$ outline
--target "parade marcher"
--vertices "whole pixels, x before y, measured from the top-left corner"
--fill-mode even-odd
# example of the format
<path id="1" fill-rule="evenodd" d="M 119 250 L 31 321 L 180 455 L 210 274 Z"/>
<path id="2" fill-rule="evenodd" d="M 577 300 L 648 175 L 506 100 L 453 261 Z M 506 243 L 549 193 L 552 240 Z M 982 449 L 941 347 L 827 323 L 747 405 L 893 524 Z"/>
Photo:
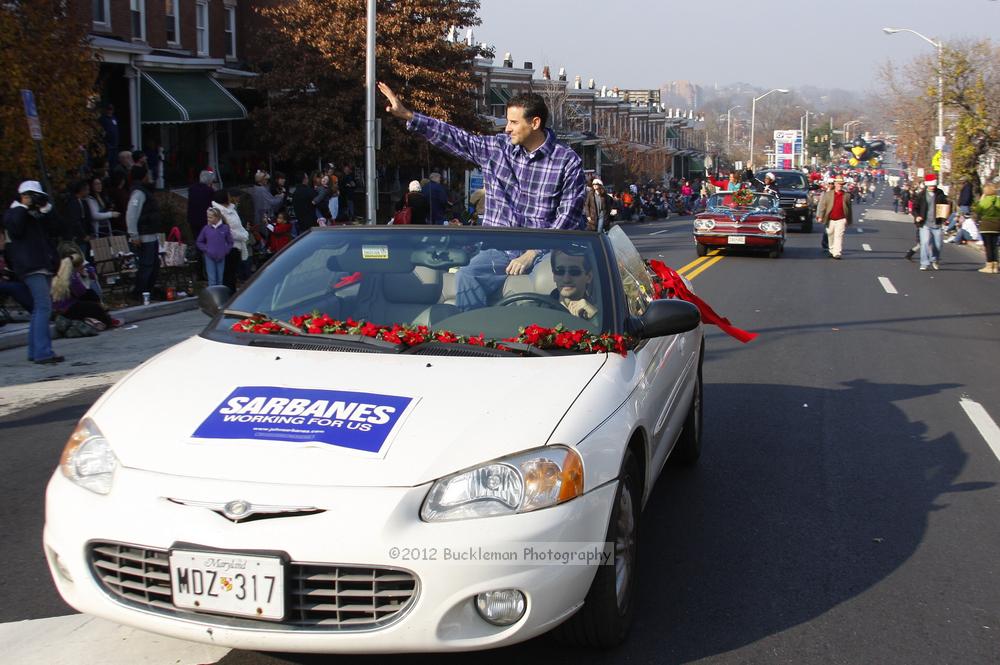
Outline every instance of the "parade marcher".
<path id="1" fill-rule="evenodd" d="M 158 235 L 161 230 L 161 213 L 159 203 L 153 195 L 151 188 L 152 179 L 149 170 L 143 165 L 134 165 L 131 172 L 132 188 L 126 213 L 126 221 L 129 240 L 137 251 L 138 267 L 134 288 L 131 295 L 135 300 L 141 300 L 144 293 L 152 294 L 158 277 L 159 269 L 159 248 Z"/>
<path id="2" fill-rule="evenodd" d="M 611 210 L 612 210 L 610 197 L 605 190 L 603 181 L 598 178 L 594 178 L 591 184 L 592 192 L 588 192 L 585 204 L 586 227 L 588 231 L 605 231 L 609 229 L 610 225 Z"/>
<path id="3" fill-rule="evenodd" d="M 554 131 L 545 127 L 549 115 L 543 97 L 535 93 L 516 95 L 507 102 L 505 134 L 486 136 L 475 135 L 441 121 L 409 111 L 386 84 L 379 82 L 379 88 L 389 101 L 388 111 L 398 118 L 406 120 L 408 129 L 424 136 L 435 146 L 480 165 L 487 189 L 487 202 L 483 225 L 581 230 L 586 225 L 582 212 L 585 192 L 585 181 L 580 158 L 573 150 L 557 142 Z M 457 306 L 465 310 L 486 305 L 490 297 L 500 290 L 507 276 L 529 273 L 541 255 L 535 250 L 528 250 L 514 258 L 498 250 L 486 250 L 476 255 L 456 276 Z"/>
<path id="4" fill-rule="evenodd" d="M 51 280 L 57 266 L 57 257 L 53 242 L 57 231 L 51 203 L 38 182 L 30 180 L 22 182 L 18 188 L 18 199 L 12 203 L 4 215 L 3 226 L 10 240 L 5 249 L 11 268 L 21 282 L 25 284 L 30 292 L 33 304 L 29 326 L 28 343 L 28 360 L 40 364 L 62 363 L 64 357 L 55 353 L 52 347 L 49 324 L 52 308 L 50 293 Z"/>
<path id="5" fill-rule="evenodd" d="M 979 231 L 984 246 L 986 263 L 978 272 L 996 274 L 1000 273 L 1000 263 L 998 263 L 998 252 L 997 243 L 1000 236 L 1000 199 L 997 195 L 997 186 L 990 183 L 983 186 L 983 195 L 972 209 L 979 225 Z"/>
<path id="6" fill-rule="evenodd" d="M 210 169 L 205 169 L 200 172 L 197 182 L 192 183 L 188 190 L 187 219 L 192 236 L 196 238 L 200 235 L 202 229 L 206 223 L 206 211 L 211 205 L 214 191 L 213 184 L 215 180 L 215 172 Z"/>
<path id="7" fill-rule="evenodd" d="M 843 176 L 837 176 L 834 180 L 833 190 L 824 192 L 819 201 L 816 213 L 818 221 L 826 226 L 826 232 L 829 237 L 829 246 L 830 256 L 834 259 L 840 259 L 843 251 L 843 239 L 846 229 L 852 222 L 852 208 L 851 197 L 844 192 L 844 180 Z"/>
<path id="8" fill-rule="evenodd" d="M 938 205 L 948 204 L 948 198 L 937 186 L 937 176 L 929 173 L 925 178 L 926 191 L 916 196 L 913 209 L 915 224 L 919 227 L 920 247 L 920 270 L 939 269 L 942 244 L 942 224 L 946 221 L 946 217 L 938 217 Z"/>

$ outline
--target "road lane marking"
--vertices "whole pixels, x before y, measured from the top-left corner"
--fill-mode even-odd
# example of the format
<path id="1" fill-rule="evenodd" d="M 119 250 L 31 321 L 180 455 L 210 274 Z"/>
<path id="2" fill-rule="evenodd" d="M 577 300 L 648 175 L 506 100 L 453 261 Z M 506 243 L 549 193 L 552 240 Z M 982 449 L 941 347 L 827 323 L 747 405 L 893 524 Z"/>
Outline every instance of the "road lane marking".
<path id="1" fill-rule="evenodd" d="M 669 232 L 669 229 L 664 229 L 659 231 L 653 232 L 647 235 L 658 235 Z"/>
<path id="2" fill-rule="evenodd" d="M 857 233 L 864 233 L 864 230 L 860 228 L 858 228 L 857 231 Z"/>
<path id="3" fill-rule="evenodd" d="M 880 276 L 879 275 L 878 279 L 884 290 L 889 294 L 898 294 L 898 292 L 888 277 Z"/>
<path id="4" fill-rule="evenodd" d="M 720 250 L 716 249 L 710 251 L 707 256 L 698 258 L 676 270 L 678 273 L 684 275 L 685 272 L 693 269 L 703 263 L 708 261 L 713 257 L 719 254 Z"/>
<path id="5" fill-rule="evenodd" d="M 872 250 L 871 246 L 866 243 L 862 243 L 862 247 L 864 251 L 871 252 Z"/>
<path id="6" fill-rule="evenodd" d="M 696 269 L 684 276 L 688 278 L 686 279 L 692 280 L 702 272 L 723 259 L 724 255 L 717 255 L 719 256 L 714 256 Z"/>
<path id="7" fill-rule="evenodd" d="M 960 400 L 960 405 L 986 442 L 999 461 L 1000 459 L 1000 428 L 982 405 L 964 396 Z"/>

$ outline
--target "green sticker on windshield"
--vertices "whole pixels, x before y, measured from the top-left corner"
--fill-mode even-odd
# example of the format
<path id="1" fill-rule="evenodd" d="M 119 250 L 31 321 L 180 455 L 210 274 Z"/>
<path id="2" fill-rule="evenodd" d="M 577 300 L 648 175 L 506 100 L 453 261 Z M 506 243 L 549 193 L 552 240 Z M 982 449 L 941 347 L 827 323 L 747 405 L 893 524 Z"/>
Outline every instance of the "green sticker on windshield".
<path id="1" fill-rule="evenodd" d="M 362 259 L 368 259 L 389 260 L 389 250 L 387 245 L 363 245 L 362 250 Z"/>

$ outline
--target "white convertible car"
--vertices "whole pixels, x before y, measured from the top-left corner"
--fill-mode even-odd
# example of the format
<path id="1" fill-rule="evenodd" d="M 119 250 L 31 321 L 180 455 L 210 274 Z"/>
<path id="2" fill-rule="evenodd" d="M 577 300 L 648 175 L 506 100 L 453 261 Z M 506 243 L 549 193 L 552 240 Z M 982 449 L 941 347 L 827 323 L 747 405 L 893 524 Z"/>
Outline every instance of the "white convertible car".
<path id="1" fill-rule="evenodd" d="M 476 650 L 519 642 L 553 629 L 573 643 L 605 648 L 625 639 L 635 604 L 639 513 L 668 457 L 691 463 L 700 453 L 703 335 L 697 307 L 677 299 L 653 299 L 654 286 L 638 251 L 620 229 L 599 233 L 410 226 L 314 229 L 286 247 L 232 299 L 223 286 L 202 293 L 202 308 L 213 317 L 203 332 L 145 362 L 99 398 L 74 430 L 47 489 L 44 549 L 58 591 L 77 610 L 177 638 L 252 650 L 336 653 Z"/>

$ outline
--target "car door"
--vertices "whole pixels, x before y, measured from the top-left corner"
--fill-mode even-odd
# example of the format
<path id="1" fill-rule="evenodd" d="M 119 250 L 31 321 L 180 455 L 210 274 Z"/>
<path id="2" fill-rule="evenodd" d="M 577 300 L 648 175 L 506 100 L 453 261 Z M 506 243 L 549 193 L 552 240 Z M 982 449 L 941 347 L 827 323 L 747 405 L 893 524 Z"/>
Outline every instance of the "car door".
<path id="1" fill-rule="evenodd" d="M 636 389 L 631 398 L 631 404 L 649 435 L 649 481 L 655 480 L 683 423 L 685 414 L 684 409 L 691 394 L 691 388 L 698 349 L 695 336 L 688 333 L 646 340 L 636 348 Z M 621 279 L 629 316 L 641 316 L 653 298 L 653 285 L 644 261 L 635 246 L 621 228 L 616 226 L 608 234 Z"/>

